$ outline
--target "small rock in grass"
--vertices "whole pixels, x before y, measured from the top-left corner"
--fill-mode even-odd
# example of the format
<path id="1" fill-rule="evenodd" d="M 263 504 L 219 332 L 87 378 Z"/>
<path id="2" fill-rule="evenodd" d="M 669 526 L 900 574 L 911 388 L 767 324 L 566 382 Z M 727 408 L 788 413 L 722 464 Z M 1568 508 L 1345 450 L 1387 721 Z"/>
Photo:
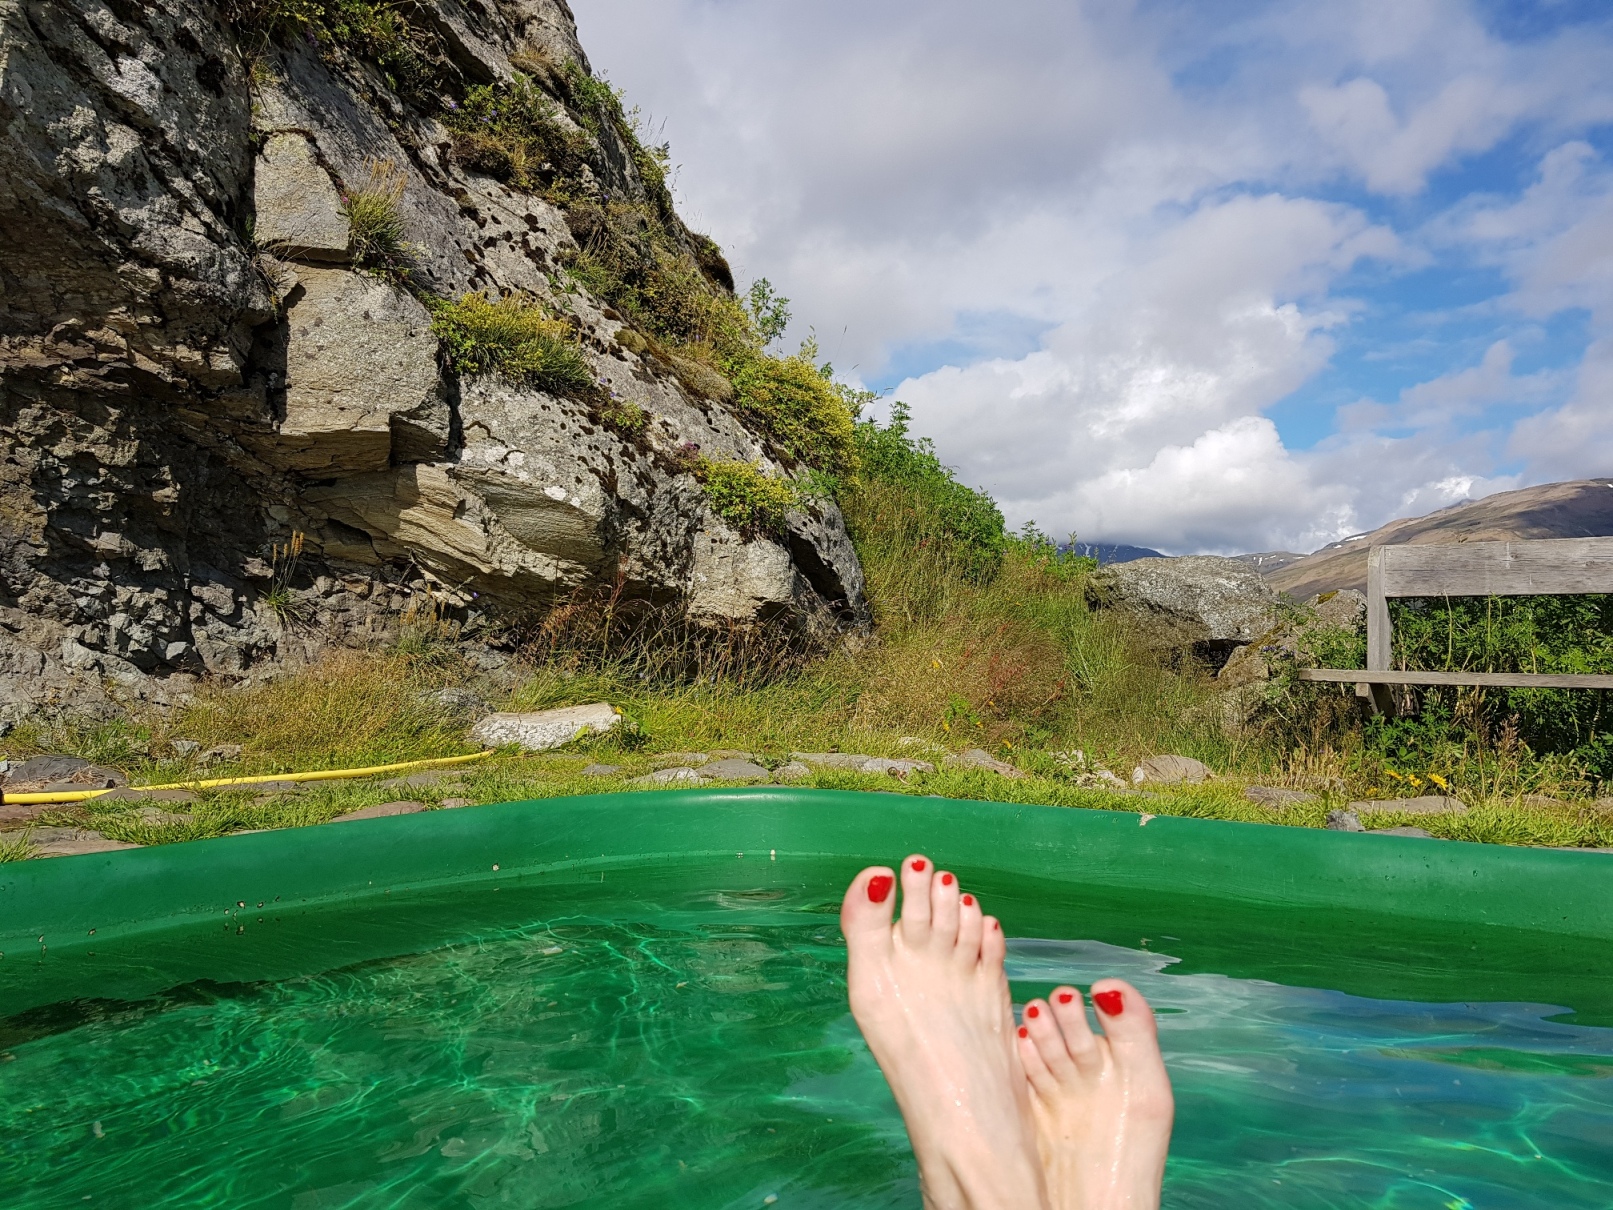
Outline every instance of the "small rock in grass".
<path id="1" fill-rule="evenodd" d="M 1383 800 L 1356 801 L 1349 804 L 1349 809 L 1359 814 L 1389 812 L 1412 814 L 1453 814 L 1462 815 L 1468 813 L 1468 807 L 1459 799 L 1449 796 L 1425 795 L 1425 796 Z"/>
<path id="2" fill-rule="evenodd" d="M 712 758 L 705 752 L 670 752 L 657 755 L 651 758 L 653 763 L 659 767 L 682 766 L 698 766 L 706 764 Z"/>
<path id="3" fill-rule="evenodd" d="M 222 744 L 213 746 L 202 753 L 199 759 L 205 764 L 212 764 L 223 763 L 238 760 L 242 753 L 242 744 Z"/>
<path id="4" fill-rule="evenodd" d="M 700 774 L 706 778 L 728 781 L 767 781 L 770 777 L 768 770 L 748 759 L 729 758 L 711 762 L 701 767 Z"/>
<path id="5" fill-rule="evenodd" d="M 192 803 L 200 801 L 195 793 L 185 790 L 145 790 L 133 787 L 121 787 L 93 799 L 97 804 L 118 801 Z"/>
<path id="6" fill-rule="evenodd" d="M 1369 835 L 1389 835 L 1405 837 L 1439 839 L 1429 832 L 1423 829 L 1409 826 L 1396 827 L 1370 830 Z"/>
<path id="7" fill-rule="evenodd" d="M 811 779 L 813 775 L 812 768 L 798 761 L 791 761 L 781 766 L 775 770 L 773 776 L 775 781 L 782 783 L 788 783 Z"/>
<path id="8" fill-rule="evenodd" d="M 376 805 L 345 813 L 334 818 L 329 822 L 346 822 L 411 814 L 421 812 L 427 809 L 424 803 L 416 801 L 396 801 Z"/>
<path id="9" fill-rule="evenodd" d="M 866 754 L 828 753 L 792 752 L 792 760 L 814 767 L 832 768 L 858 771 L 873 758 Z"/>
<path id="10" fill-rule="evenodd" d="M 67 755 L 46 755 L 9 765 L 3 780 L 6 787 L 14 789 L 23 785 L 55 783 L 71 783 L 66 786 L 67 791 L 123 786 L 127 781 L 126 777 L 118 770 L 95 764 L 84 758 Z"/>
<path id="11" fill-rule="evenodd" d="M 199 753 L 202 745 L 197 741 L 186 739 L 176 739 L 171 741 L 169 745 L 175 755 L 183 759 L 192 757 Z"/>
<path id="12" fill-rule="evenodd" d="M 714 761 L 729 760 L 741 760 L 754 762 L 758 759 L 754 753 L 736 750 L 722 749 L 712 749 L 708 755 L 710 760 Z"/>
<path id="13" fill-rule="evenodd" d="M 596 763 L 588 765 L 581 771 L 581 775 L 591 777 L 613 776 L 621 772 L 622 766 Z"/>
<path id="14" fill-rule="evenodd" d="M 527 751 L 544 751 L 561 747 L 582 736 L 605 733 L 619 726 L 621 717 L 609 704 L 601 702 L 591 704 L 544 711 L 521 713 L 500 712 L 486 715 L 469 731 L 472 739 L 492 747 L 514 744 Z"/>
<path id="15" fill-rule="evenodd" d="M 652 773 L 632 780 L 631 784 L 645 785 L 701 784 L 706 780 L 692 768 L 680 766 L 658 770 Z"/>
<path id="16" fill-rule="evenodd" d="M 1250 786 L 1245 789 L 1244 796 L 1247 800 L 1274 810 L 1281 811 L 1291 806 L 1317 801 L 1317 795 L 1310 792 L 1283 788 L 1260 786 Z"/>
<path id="17" fill-rule="evenodd" d="M 859 772 L 870 774 L 883 774 L 900 777 L 904 777 L 911 773 L 935 773 L 935 766 L 929 762 L 915 759 L 899 758 L 895 759 L 870 757 L 858 768 Z"/>
<path id="18" fill-rule="evenodd" d="M 1352 811 L 1335 809 L 1328 812 L 1326 819 L 1326 830 L 1332 830 L 1350 832 L 1366 832 L 1365 828 L 1356 814 Z"/>
<path id="19" fill-rule="evenodd" d="M 473 799 L 461 797 L 453 797 L 443 799 L 440 804 L 441 809 L 455 809 L 476 805 Z"/>
<path id="20" fill-rule="evenodd" d="M 1011 764 L 992 757 L 989 753 L 982 749 L 973 748 L 949 757 L 945 760 L 948 766 L 959 768 L 971 768 L 988 770 L 1008 778 L 1019 778 L 1027 775 Z"/>
<path id="21" fill-rule="evenodd" d="M 1215 776 L 1209 768 L 1195 759 L 1177 755 L 1158 755 L 1146 759 L 1133 770 L 1132 779 L 1134 784 L 1148 783 L 1165 784 L 1199 784 Z"/>
<path id="22" fill-rule="evenodd" d="M 441 770 L 427 770 L 387 780 L 379 783 L 382 788 L 419 788 L 435 786 L 445 781 L 457 780 L 464 775 L 460 770 L 443 769 Z"/>

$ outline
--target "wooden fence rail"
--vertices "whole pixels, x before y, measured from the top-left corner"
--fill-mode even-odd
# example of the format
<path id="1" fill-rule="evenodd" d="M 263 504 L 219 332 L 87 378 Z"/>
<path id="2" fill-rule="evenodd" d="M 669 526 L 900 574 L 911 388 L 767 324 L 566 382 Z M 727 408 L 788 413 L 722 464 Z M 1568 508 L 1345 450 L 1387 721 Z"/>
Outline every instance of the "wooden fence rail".
<path id="1" fill-rule="evenodd" d="M 1521 541 L 1373 546 L 1368 552 L 1367 669 L 1303 669 L 1298 674 L 1303 680 L 1357 683 L 1357 693 L 1372 699 L 1376 711 L 1394 713 L 1390 685 L 1469 685 L 1546 688 L 1613 689 L 1613 675 L 1468 672 L 1426 672 L 1390 669 L 1393 636 L 1387 601 L 1394 597 L 1561 595 L 1613 592 L 1613 537 Z"/>

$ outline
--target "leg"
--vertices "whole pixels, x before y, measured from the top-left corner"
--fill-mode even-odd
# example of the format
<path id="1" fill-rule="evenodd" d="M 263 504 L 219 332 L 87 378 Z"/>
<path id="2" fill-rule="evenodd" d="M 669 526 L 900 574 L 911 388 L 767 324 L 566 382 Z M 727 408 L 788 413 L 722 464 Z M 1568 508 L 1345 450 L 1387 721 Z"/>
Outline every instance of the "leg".
<path id="1" fill-rule="evenodd" d="M 1031 1088 L 1039 1142 L 1055 1210 L 1157 1210 L 1174 1111 L 1171 1088 L 1158 1045 L 1154 1015 L 1141 994 L 1122 980 L 1106 979 L 1093 984 L 1092 999 L 1105 1033 L 1098 1035 L 1091 1030 L 1080 992 L 1073 987 L 1056 988 L 1049 1000 L 1032 1000 L 1026 1007 L 1019 1033 L 1019 1049 Z"/>
<path id="2" fill-rule="evenodd" d="M 1017 1052 L 1009 991 L 1003 964 L 1005 945 L 998 922 L 983 916 L 975 897 L 962 894 L 952 874 L 934 871 L 927 859 L 917 855 L 902 862 L 902 917 L 894 923 L 893 871 L 880 867 L 865 869 L 854 879 L 844 898 L 841 921 L 848 948 L 848 990 L 853 1015 L 897 1099 L 918 1161 L 925 1205 L 932 1210 L 1030 1210 L 1047 1206 L 1028 1089 Z"/>

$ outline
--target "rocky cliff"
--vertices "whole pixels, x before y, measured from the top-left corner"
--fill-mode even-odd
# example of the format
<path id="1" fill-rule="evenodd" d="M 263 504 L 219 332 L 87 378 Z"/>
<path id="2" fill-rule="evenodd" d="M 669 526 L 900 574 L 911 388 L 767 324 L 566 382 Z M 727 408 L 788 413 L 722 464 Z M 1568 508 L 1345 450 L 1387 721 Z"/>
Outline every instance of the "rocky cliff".
<path id="1" fill-rule="evenodd" d="M 828 635 L 867 626 L 861 573 L 835 504 L 798 486 L 825 460 L 790 408 L 797 396 L 849 432 L 820 380 L 762 352 L 719 251 L 679 222 L 664 184 L 664 152 L 641 145 L 616 96 L 592 75 L 564 0 L 262 0 L 221 5 L 192 0 L 0 0 L 0 232 L 0 722 L 34 709 L 104 707 L 107 693 L 164 700 L 206 674 L 237 676 L 320 643 L 392 633 L 402 612 L 423 600 L 464 620 L 537 611 L 601 584 L 622 600 L 675 604 L 698 623 Z"/>

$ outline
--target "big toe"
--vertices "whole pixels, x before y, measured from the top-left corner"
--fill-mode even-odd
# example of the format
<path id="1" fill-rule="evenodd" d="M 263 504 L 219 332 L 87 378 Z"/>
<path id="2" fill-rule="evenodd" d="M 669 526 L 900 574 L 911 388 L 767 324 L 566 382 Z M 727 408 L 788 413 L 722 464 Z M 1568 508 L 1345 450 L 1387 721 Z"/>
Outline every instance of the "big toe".
<path id="1" fill-rule="evenodd" d="M 889 867 L 877 866 L 863 869 L 854 877 L 843 898 L 840 926 L 850 948 L 856 951 L 882 939 L 888 945 L 894 908 L 895 874 Z"/>
<path id="2" fill-rule="evenodd" d="M 1092 984 L 1090 999 L 1097 1012 L 1115 1064 L 1139 1091 L 1155 1093 L 1162 1109 L 1169 1114 L 1171 1105 L 1170 1087 L 1158 1041 L 1155 1015 L 1145 998 L 1130 984 L 1118 979 L 1104 979 Z"/>

